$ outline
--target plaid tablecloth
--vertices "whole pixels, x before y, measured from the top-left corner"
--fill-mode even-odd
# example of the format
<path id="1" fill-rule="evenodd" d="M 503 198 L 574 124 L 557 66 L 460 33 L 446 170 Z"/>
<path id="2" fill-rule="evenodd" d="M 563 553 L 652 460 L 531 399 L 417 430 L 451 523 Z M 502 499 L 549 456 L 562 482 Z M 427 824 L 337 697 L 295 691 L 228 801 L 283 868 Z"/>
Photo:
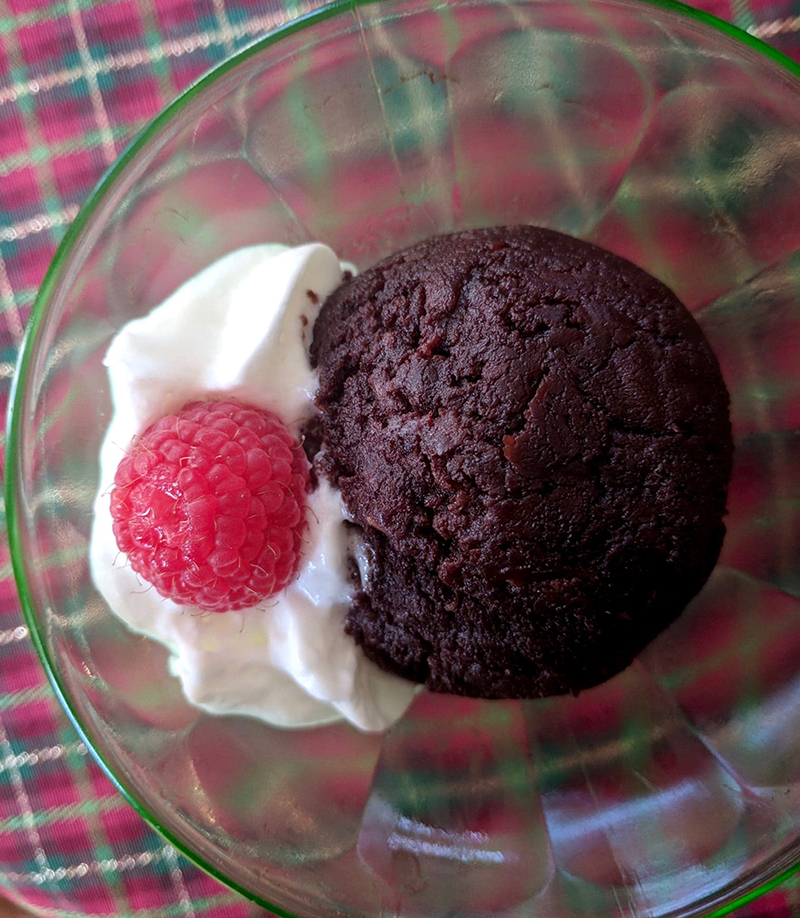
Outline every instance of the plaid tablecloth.
<path id="1" fill-rule="evenodd" d="M 58 241 L 97 179 L 142 124 L 208 67 L 276 25 L 318 4 L 299 0 L 0 0 L 0 400 L 4 409 L 30 304 Z M 172 916 L 234 918 L 264 914 L 193 867 L 152 831 L 120 797 L 89 756 L 52 695 L 36 657 L 18 605 L 4 539 L 0 545 L 0 886 L 10 898 L 50 916 Z M 701 6 L 800 59 L 800 0 L 703 0 Z M 800 916 L 800 881 L 794 880 L 741 910 L 740 915 Z"/>

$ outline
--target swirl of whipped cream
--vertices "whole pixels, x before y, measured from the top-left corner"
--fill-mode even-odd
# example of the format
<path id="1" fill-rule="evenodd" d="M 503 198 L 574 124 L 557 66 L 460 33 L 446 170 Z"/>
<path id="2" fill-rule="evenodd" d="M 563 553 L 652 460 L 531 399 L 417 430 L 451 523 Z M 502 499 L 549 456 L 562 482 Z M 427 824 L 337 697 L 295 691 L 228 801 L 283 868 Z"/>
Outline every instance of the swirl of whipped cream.
<path id="1" fill-rule="evenodd" d="M 342 281 L 344 268 L 333 251 L 320 243 L 290 248 L 278 245 L 255 246 L 231 252 L 189 280 L 146 316 L 127 323 L 113 339 L 106 356 L 114 412 L 100 452 L 100 476 L 90 544 L 90 563 L 94 582 L 111 610 L 131 629 L 163 643 L 171 653 L 170 670 L 180 681 L 187 701 L 211 713 L 250 715 L 277 726 L 302 727 L 345 719 L 366 732 L 386 729 L 404 713 L 417 687 L 375 667 L 342 629 L 353 589 L 348 573 L 348 556 L 362 554 L 348 543 L 347 515 L 338 492 L 324 481 L 309 495 L 307 540 L 296 579 L 280 595 L 250 609 L 230 614 L 208 614 L 161 597 L 154 588 L 143 592 L 141 582 L 116 547 L 109 507 L 111 485 L 124 448 L 156 419 L 210 393 L 224 393 L 275 412 L 296 434 L 313 413 L 316 376 L 309 363 L 308 348 L 319 305 Z"/>

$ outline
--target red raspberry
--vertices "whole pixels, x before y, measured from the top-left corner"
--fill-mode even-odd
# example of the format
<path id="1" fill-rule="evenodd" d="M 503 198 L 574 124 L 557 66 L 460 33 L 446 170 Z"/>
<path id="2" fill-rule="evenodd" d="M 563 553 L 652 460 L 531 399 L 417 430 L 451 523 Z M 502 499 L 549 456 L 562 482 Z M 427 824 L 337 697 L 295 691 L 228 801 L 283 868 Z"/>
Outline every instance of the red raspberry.
<path id="1" fill-rule="evenodd" d="M 182 605 L 192 605 L 207 611 L 221 612 L 249 607 L 284 589 L 296 573 L 305 524 L 305 497 L 309 484 L 308 463 L 302 448 L 279 419 L 269 412 L 228 400 L 188 403 L 183 409 L 154 423 L 135 441 L 129 454 L 119 464 L 111 497 L 113 529 L 119 549 L 127 554 L 132 569 L 165 596 Z"/>

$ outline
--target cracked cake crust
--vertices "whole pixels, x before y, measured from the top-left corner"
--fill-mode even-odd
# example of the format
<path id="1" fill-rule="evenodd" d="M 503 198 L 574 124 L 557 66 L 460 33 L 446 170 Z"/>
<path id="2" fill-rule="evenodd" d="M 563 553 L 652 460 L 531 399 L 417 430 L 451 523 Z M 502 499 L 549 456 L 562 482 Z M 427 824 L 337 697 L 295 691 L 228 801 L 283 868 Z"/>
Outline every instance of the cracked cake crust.
<path id="1" fill-rule="evenodd" d="M 716 359 L 695 320 L 665 286 L 635 266 L 597 247 L 548 230 L 531 227 L 501 227 L 432 238 L 385 260 L 342 286 L 326 300 L 315 326 L 311 359 L 318 368 L 322 447 L 314 458 L 316 470 L 341 489 L 346 508 L 360 527 L 371 562 L 347 618 L 346 629 L 378 665 L 436 690 L 483 697 L 530 697 L 580 691 L 616 673 L 675 618 L 707 579 L 719 555 L 732 450 L 727 395 Z"/>

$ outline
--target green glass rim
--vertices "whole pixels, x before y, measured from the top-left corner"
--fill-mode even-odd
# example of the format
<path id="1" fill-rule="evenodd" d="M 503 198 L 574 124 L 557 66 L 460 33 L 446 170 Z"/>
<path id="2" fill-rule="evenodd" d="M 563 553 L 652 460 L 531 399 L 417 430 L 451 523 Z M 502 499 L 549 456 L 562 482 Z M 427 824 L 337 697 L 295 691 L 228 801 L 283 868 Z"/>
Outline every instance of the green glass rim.
<path id="1" fill-rule="evenodd" d="M 336 0 L 275 28 L 218 64 L 186 88 L 138 132 L 99 180 L 66 232 L 48 268 L 34 302 L 21 345 L 12 382 L 7 419 L 6 470 L 4 488 L 10 556 L 20 602 L 31 639 L 54 692 L 73 727 L 113 786 L 144 820 L 182 855 L 229 889 L 282 918 L 301 918 L 232 880 L 198 854 L 154 816 L 142 802 L 135 789 L 119 778 L 111 761 L 97 747 L 77 713 L 40 632 L 25 572 L 17 496 L 20 459 L 21 420 L 24 414 L 29 377 L 48 303 L 80 236 L 107 195 L 141 151 L 165 126 L 202 92 L 243 63 L 279 41 L 343 13 L 384 3 L 392 0 Z M 663 10 L 722 34 L 772 62 L 781 72 L 797 81 L 800 93 L 800 65 L 778 50 L 732 24 L 676 0 L 632 0 L 637 4 Z M 767 877 L 742 883 L 723 904 L 697 902 L 687 910 L 689 915 L 720 918 L 762 896 L 800 872 L 800 845 L 795 845 L 776 860 Z"/>

